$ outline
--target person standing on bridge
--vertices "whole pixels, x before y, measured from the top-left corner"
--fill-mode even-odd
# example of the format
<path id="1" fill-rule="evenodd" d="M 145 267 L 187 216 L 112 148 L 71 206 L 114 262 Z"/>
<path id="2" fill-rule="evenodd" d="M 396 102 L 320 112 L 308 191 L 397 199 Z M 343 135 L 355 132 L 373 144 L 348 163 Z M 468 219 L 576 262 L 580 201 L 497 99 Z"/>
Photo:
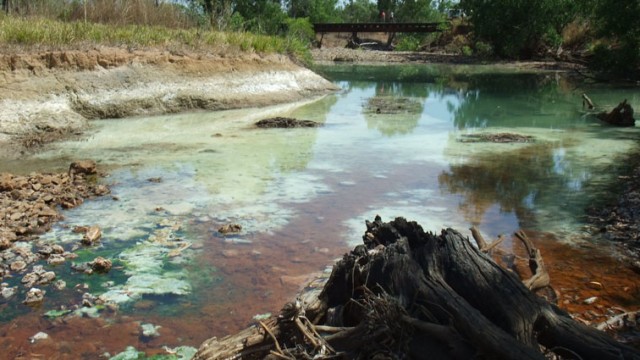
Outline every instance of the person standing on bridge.
<path id="1" fill-rule="evenodd" d="M 391 11 L 390 10 L 389 17 L 390 22 L 394 22 L 394 13 L 395 12 Z"/>
<path id="2" fill-rule="evenodd" d="M 383 9 L 380 14 L 380 18 L 382 22 L 385 22 L 386 15 Z"/>

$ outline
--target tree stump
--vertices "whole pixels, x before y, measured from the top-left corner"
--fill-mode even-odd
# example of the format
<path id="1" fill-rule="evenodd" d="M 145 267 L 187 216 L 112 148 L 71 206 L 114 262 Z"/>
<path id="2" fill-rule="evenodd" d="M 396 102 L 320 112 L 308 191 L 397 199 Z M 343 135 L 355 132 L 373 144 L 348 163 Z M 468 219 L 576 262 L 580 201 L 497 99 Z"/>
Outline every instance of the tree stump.
<path id="1" fill-rule="evenodd" d="M 501 267 L 457 231 L 450 229 L 443 230 L 439 235 L 424 232 L 419 224 L 400 218 L 384 224 L 378 216 L 374 222 L 368 222 L 363 245 L 358 246 L 335 265 L 331 276 L 313 304 L 308 307 L 302 299 L 286 305 L 278 318 L 246 330 L 241 334 L 218 340 L 214 338 L 203 343 L 194 359 L 240 358 L 245 359 L 294 359 L 298 358 L 329 359 L 424 359 L 640 359 L 640 352 L 616 341 L 605 333 L 572 320 L 568 314 L 531 292 L 515 274 Z"/>
<path id="2" fill-rule="evenodd" d="M 635 120 L 633 117 L 633 108 L 628 104 L 626 99 L 608 113 L 604 112 L 597 114 L 598 119 L 610 124 L 617 126 L 628 127 L 635 126 Z"/>

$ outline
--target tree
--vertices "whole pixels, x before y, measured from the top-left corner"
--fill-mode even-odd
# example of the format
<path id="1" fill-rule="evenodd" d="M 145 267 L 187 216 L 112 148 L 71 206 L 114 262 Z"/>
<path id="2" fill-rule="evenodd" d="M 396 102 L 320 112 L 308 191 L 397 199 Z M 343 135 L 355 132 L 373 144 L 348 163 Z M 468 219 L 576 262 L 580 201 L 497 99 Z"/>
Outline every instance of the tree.
<path id="1" fill-rule="evenodd" d="M 363 22 L 369 22 L 376 19 L 378 12 L 375 4 L 368 0 L 350 0 L 344 7 L 342 13 L 342 17 L 345 22 L 356 22 L 354 23 Z"/>
<path id="2" fill-rule="evenodd" d="M 333 22 L 339 17 L 337 8 L 338 0 L 287 0 L 286 4 L 289 16 L 294 18 L 307 17 L 312 23 Z"/>
<path id="3" fill-rule="evenodd" d="M 378 12 L 384 11 L 386 14 L 394 13 L 394 19 L 399 22 L 425 22 L 437 20 L 439 17 L 435 7 L 432 5 L 432 0 L 377 0 L 377 6 Z"/>
<path id="4" fill-rule="evenodd" d="M 286 16 L 282 8 L 279 0 L 236 0 L 234 10 L 234 17 L 240 17 L 244 23 L 244 29 L 258 33 L 273 34 L 277 33 L 285 22 Z"/>
<path id="5" fill-rule="evenodd" d="M 571 0 L 496 0 L 492 1 L 476 0 L 461 0 L 461 6 L 469 16 L 478 40 L 484 41 L 492 45 L 498 55 L 514 58 L 530 58 L 544 45 L 560 45 L 561 40 L 560 35 L 562 28 L 575 17 L 575 2 Z"/>
<path id="6" fill-rule="evenodd" d="M 219 29 L 224 29 L 226 26 L 231 16 L 232 12 L 232 0 L 189 0 L 192 6 L 201 7 L 209 19 L 212 26 L 215 26 Z"/>
<path id="7" fill-rule="evenodd" d="M 594 62 L 597 67 L 608 72 L 614 72 L 631 76 L 640 76 L 640 23 L 637 18 L 640 13 L 640 1 L 636 0 L 623 1 L 609 0 L 596 0 L 591 8 L 587 8 L 588 14 L 596 28 L 598 34 L 609 39 L 607 43 L 596 47 Z"/>

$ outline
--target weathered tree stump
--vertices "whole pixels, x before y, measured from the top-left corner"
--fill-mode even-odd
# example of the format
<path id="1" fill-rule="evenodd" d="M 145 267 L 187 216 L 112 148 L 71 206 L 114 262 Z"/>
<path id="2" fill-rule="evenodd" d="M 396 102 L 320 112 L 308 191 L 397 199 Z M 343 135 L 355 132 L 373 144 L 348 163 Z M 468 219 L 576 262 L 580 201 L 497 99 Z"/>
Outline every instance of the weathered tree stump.
<path id="1" fill-rule="evenodd" d="M 368 222 L 363 245 L 358 246 L 335 265 L 332 273 L 324 288 L 310 307 L 299 300 L 286 306 L 279 317 L 228 338 L 206 340 L 194 359 L 257 358 L 374 359 L 408 358 L 413 359 L 640 359 L 640 352 L 616 341 L 604 333 L 572 320 L 568 314 L 531 292 L 515 274 L 499 266 L 487 255 L 470 243 L 469 239 L 452 229 L 443 230 L 441 234 L 425 233 L 419 224 L 400 218 L 384 224 L 379 217 L 373 222 Z M 541 260 L 534 272 L 539 275 L 543 268 Z M 538 253 L 530 249 L 533 260 L 538 260 Z"/>
<path id="2" fill-rule="evenodd" d="M 633 108 L 628 104 L 626 99 L 608 113 L 602 112 L 597 115 L 598 119 L 610 124 L 617 126 L 628 127 L 635 126 L 635 120 L 633 117 Z"/>

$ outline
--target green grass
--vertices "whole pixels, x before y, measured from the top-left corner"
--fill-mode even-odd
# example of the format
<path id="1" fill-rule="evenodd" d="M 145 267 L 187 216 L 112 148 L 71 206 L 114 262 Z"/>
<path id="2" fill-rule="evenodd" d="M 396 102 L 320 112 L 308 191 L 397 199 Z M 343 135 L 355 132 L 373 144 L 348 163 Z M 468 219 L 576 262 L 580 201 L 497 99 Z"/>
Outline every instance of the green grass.
<path id="1" fill-rule="evenodd" d="M 310 57 L 308 48 L 305 43 L 297 39 L 260 35 L 244 32 L 221 32 L 207 31 L 199 28 L 183 29 L 173 29 L 157 26 L 127 25 L 109 25 L 79 22 L 64 22 L 46 19 L 30 18 L 29 19 L 0 15 L 0 45 L 18 47 L 28 50 L 32 48 L 47 48 L 58 49 L 83 48 L 99 45 L 150 48 L 185 48 L 198 51 L 219 52 L 237 51 L 244 52 L 254 52 L 264 54 L 278 53 L 291 55 L 306 63 Z"/>

